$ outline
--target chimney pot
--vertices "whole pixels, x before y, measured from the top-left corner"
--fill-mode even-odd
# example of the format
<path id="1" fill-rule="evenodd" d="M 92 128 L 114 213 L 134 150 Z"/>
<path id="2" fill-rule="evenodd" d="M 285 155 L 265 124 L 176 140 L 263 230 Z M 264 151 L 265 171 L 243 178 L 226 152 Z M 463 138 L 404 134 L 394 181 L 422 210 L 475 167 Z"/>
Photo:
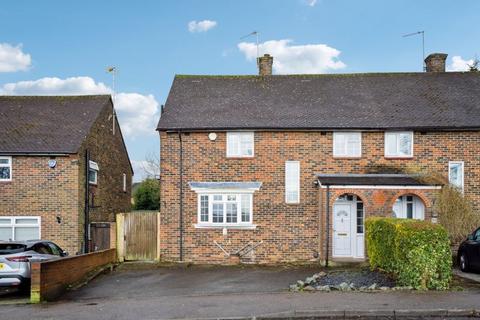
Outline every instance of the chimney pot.
<path id="1" fill-rule="evenodd" d="M 432 53 L 425 58 L 426 72 L 445 72 L 446 70 L 445 66 L 446 64 L 446 59 L 448 55 L 443 53 Z"/>
<path id="2" fill-rule="evenodd" d="M 257 63 L 259 71 L 259 75 L 262 76 L 267 76 L 272 75 L 273 56 L 272 58 L 272 56 L 268 54 L 264 54 L 264 56 L 260 57 L 257 58 Z"/>

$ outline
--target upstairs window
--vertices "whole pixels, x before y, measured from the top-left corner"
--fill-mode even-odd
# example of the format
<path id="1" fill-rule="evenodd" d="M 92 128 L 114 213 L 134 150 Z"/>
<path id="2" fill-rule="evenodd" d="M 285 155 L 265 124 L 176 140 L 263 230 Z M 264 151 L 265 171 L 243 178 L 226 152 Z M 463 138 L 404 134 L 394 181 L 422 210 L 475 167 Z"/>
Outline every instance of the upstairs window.
<path id="1" fill-rule="evenodd" d="M 97 185 L 98 181 L 98 175 L 99 167 L 97 163 L 93 161 L 89 161 L 89 169 L 88 180 L 90 184 Z"/>
<path id="2" fill-rule="evenodd" d="M 254 153 L 254 132 L 227 132 L 227 157 L 253 157 Z"/>
<path id="3" fill-rule="evenodd" d="M 12 157 L 10 157 L 0 156 L 0 182 L 3 181 L 11 181 L 12 179 Z"/>
<path id="4" fill-rule="evenodd" d="M 285 203 L 299 203 L 300 201 L 300 161 L 286 161 L 285 166 Z"/>
<path id="5" fill-rule="evenodd" d="M 385 157 L 413 157 L 413 132 L 385 132 Z"/>
<path id="6" fill-rule="evenodd" d="M 462 192 L 463 192 L 464 186 L 464 165 L 463 161 L 452 161 L 450 162 L 449 163 L 449 183 L 455 187 Z"/>
<path id="7" fill-rule="evenodd" d="M 333 132 L 333 155 L 336 157 L 361 157 L 361 132 Z"/>

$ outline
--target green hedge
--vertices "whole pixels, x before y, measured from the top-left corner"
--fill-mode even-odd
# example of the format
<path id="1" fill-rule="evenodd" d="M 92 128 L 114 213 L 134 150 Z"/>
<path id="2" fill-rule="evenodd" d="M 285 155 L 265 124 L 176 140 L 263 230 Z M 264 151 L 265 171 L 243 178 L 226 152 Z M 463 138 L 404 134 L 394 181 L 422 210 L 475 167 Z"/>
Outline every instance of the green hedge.
<path id="1" fill-rule="evenodd" d="M 378 268 L 396 275 L 398 284 L 404 286 L 411 286 L 417 289 L 435 289 L 439 290 L 448 288 L 452 275 L 452 264 L 450 244 L 447 232 L 442 226 L 424 221 L 374 217 L 366 219 L 366 237 L 367 251 L 371 268 Z"/>

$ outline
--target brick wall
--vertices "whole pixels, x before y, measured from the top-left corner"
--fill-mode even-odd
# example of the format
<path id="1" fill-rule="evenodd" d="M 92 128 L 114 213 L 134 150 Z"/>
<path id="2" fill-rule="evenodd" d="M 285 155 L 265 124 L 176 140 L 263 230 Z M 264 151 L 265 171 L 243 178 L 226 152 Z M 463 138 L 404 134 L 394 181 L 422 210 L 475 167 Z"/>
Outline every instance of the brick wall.
<path id="1" fill-rule="evenodd" d="M 71 254 L 75 254 L 80 248 L 78 244 L 81 240 L 77 231 L 79 221 L 78 204 L 78 160 L 76 155 L 68 156 L 54 157 L 57 162 L 56 168 L 49 168 L 48 161 L 52 158 L 43 156 L 12 156 L 12 182 L 0 182 L 0 216 L 41 216 L 41 237 L 55 242 Z M 61 219 L 59 223 L 57 217 Z"/>
<path id="2" fill-rule="evenodd" d="M 477 154 L 480 132 L 442 132 L 414 133 L 414 157 L 410 159 L 385 159 L 384 154 L 384 132 L 363 132 L 362 137 L 362 157 L 358 159 L 332 158 L 332 132 L 255 132 L 255 157 L 250 159 L 226 159 L 226 134 L 217 132 L 218 138 L 214 141 L 208 140 L 208 133 L 199 132 L 182 135 L 184 155 L 184 260 L 198 262 L 225 262 L 225 257 L 214 241 L 223 245 L 228 251 L 237 249 L 251 241 L 264 243 L 255 250 L 254 262 L 265 263 L 311 260 L 322 244 L 319 239 L 319 223 L 320 197 L 318 189 L 314 184 L 316 173 L 380 173 L 400 171 L 409 164 L 432 170 L 448 175 L 448 161 L 460 160 L 465 162 L 465 196 L 472 200 L 476 209 L 480 209 L 480 158 Z M 227 236 L 222 236 L 222 229 L 195 229 L 194 225 L 197 221 L 197 194 L 188 187 L 188 181 L 258 181 L 263 183 L 261 189 L 253 194 L 253 223 L 257 225 L 256 230 L 228 230 Z M 179 257 L 179 143 L 178 134 L 161 132 L 161 208 L 160 247 L 162 260 L 176 261 Z M 300 160 L 301 177 L 300 204 L 285 204 L 284 165 L 287 160 Z M 374 201 L 386 200 L 398 195 L 387 193 L 372 195 Z M 379 213 L 386 208 L 381 206 L 374 210 Z M 431 198 L 432 194 L 424 196 Z"/>
<path id="3" fill-rule="evenodd" d="M 44 262 L 33 262 L 31 268 L 31 300 L 34 304 L 43 301 L 50 301 L 58 297 L 66 291 L 69 285 L 76 284 L 84 280 L 91 273 L 105 266 L 116 262 L 116 249 L 109 249 L 92 253 L 64 258 L 56 260 Z"/>

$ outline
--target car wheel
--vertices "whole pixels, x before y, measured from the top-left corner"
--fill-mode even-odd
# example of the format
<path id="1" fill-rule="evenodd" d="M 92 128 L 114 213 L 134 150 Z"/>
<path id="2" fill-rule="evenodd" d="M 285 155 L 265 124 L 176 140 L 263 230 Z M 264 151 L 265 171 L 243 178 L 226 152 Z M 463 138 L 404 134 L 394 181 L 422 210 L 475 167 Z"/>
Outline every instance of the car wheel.
<path id="1" fill-rule="evenodd" d="M 468 261 L 467 257 L 465 253 L 461 253 L 459 260 L 459 263 L 461 271 L 466 272 L 468 271 Z"/>

